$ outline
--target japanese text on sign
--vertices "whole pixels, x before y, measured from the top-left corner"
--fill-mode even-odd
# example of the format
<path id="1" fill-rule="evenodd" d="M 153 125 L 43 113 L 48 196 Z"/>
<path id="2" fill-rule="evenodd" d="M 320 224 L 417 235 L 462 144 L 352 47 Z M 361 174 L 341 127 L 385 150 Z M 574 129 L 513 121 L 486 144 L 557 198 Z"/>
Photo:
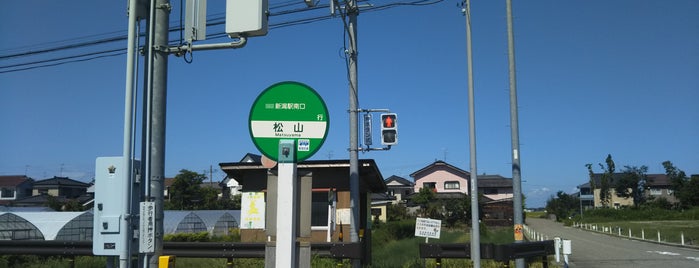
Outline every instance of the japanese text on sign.
<path id="1" fill-rule="evenodd" d="M 438 220 L 426 218 L 417 218 L 415 228 L 415 236 L 421 237 L 434 238 L 439 239 L 441 230 L 441 220 Z"/>

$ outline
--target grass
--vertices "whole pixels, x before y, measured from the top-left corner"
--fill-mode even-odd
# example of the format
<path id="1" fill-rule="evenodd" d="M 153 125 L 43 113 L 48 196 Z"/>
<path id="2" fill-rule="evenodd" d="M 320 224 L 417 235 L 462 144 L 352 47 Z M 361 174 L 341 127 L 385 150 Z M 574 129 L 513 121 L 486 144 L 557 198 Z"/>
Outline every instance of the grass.
<path id="1" fill-rule="evenodd" d="M 631 230 L 631 236 L 635 238 L 642 238 L 644 235 L 646 240 L 658 241 L 657 233 L 660 232 L 662 242 L 675 243 L 681 243 L 681 237 L 684 233 L 685 244 L 695 245 L 699 245 L 699 208 L 695 208 L 684 210 L 671 210 L 655 208 L 637 208 L 615 209 L 606 208 L 608 209 L 597 209 L 585 211 L 584 218 L 577 217 L 572 220 L 578 222 L 582 221 L 585 224 L 596 225 L 601 230 L 611 227 L 611 233 L 615 235 L 629 236 L 629 230 Z"/>
<path id="2" fill-rule="evenodd" d="M 631 230 L 631 236 L 635 238 L 642 238 L 643 234 L 645 234 L 645 239 L 650 240 L 657 241 L 657 233 L 660 232 L 661 236 L 661 241 L 672 243 L 681 243 L 681 235 L 684 234 L 685 244 L 694 245 L 699 245 L 699 221 L 679 220 L 673 221 L 616 221 L 597 223 L 591 223 L 589 224 L 600 226 L 597 228 L 604 230 L 603 227 L 612 227 L 612 234 L 617 235 L 621 233 L 622 236 L 629 236 L 629 230 Z"/>

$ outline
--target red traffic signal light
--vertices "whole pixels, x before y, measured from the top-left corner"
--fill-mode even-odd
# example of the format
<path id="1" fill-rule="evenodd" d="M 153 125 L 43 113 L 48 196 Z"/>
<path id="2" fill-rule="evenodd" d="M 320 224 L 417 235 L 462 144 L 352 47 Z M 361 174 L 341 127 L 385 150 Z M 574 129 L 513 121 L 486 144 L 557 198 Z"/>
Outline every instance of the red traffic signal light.
<path id="1" fill-rule="evenodd" d="M 397 143 L 397 115 L 394 113 L 388 113 L 384 114 L 381 114 L 381 139 L 383 145 L 393 145 Z"/>

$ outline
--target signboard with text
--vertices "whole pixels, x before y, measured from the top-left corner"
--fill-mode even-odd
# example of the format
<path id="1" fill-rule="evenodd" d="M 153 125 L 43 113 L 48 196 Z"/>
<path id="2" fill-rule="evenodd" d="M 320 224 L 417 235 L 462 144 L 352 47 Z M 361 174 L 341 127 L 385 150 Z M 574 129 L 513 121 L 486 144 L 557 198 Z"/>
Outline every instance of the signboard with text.
<path id="1" fill-rule="evenodd" d="M 264 90 L 256 99 L 250 111 L 249 124 L 250 133 L 254 143 L 262 154 L 275 161 L 279 161 L 279 139 L 295 139 L 296 161 L 300 162 L 307 159 L 320 149 L 327 135 L 329 122 L 327 106 L 317 92 L 308 86 L 298 82 L 282 82 L 273 85 Z"/>
<path id="2" fill-rule="evenodd" d="M 441 230 L 441 220 L 432 219 L 426 218 L 417 218 L 415 228 L 415 236 L 418 237 L 434 238 L 439 239 Z"/>

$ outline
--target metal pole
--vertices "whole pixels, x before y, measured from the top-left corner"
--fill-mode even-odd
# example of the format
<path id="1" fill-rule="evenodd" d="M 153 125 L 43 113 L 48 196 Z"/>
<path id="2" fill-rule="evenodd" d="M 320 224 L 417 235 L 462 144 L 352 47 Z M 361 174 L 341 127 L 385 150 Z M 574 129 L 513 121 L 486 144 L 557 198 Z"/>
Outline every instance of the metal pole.
<path id="1" fill-rule="evenodd" d="M 480 234 L 479 217 L 477 172 L 476 149 L 475 113 L 474 89 L 473 74 L 471 36 L 470 0 L 466 0 L 464 10 L 464 14 L 466 18 L 467 57 L 468 75 L 468 102 L 469 124 L 470 169 L 470 175 L 471 185 L 470 189 L 471 199 L 471 226 L 471 258 L 473 262 L 473 267 L 480 268 Z"/>
<path id="2" fill-rule="evenodd" d="M 518 108 L 517 104 L 516 81 L 514 47 L 513 25 L 512 20 L 512 5 L 511 0 L 506 0 L 507 23 L 508 41 L 509 82 L 510 90 L 510 104 L 511 126 L 512 160 L 513 200 L 514 226 L 521 226 L 523 223 L 523 215 L 521 187 L 521 170 L 519 152 Z M 523 258 L 520 258 L 515 261 L 516 268 L 524 268 L 525 262 Z M 515 243 L 523 243 L 523 240 L 515 238 Z"/>
<path id="3" fill-rule="evenodd" d="M 126 192 L 122 202 L 124 216 L 122 220 L 122 224 L 127 227 L 121 238 L 125 251 L 121 252 L 119 258 L 121 267 L 129 267 L 131 254 L 131 238 L 132 234 L 131 223 L 131 195 L 133 184 L 132 162 L 133 124 L 133 113 L 135 69 L 135 61 L 137 45 L 136 47 L 138 30 L 136 29 L 139 18 L 137 18 L 138 10 L 138 6 L 137 1 L 130 1 L 128 8 L 128 32 L 126 73 L 124 107 L 123 157 L 126 159 L 125 168 L 127 171 L 127 178 L 123 182 Z"/>
<path id="4" fill-rule="evenodd" d="M 350 202 L 351 212 L 350 217 L 351 222 L 350 235 L 351 242 L 359 242 L 358 236 L 360 225 L 360 200 L 359 187 L 358 146 L 358 86 L 357 63 L 357 20 L 358 10 L 356 0 L 349 0 L 347 7 L 347 11 L 349 19 L 348 31 L 350 48 L 348 53 L 349 59 L 349 95 L 350 125 L 350 164 L 349 173 L 350 185 Z M 361 262 L 354 259 L 352 267 L 361 267 Z"/>
<path id="5" fill-rule="evenodd" d="M 151 129 L 150 156 L 150 197 L 155 201 L 155 251 L 149 261 L 150 267 L 157 267 L 159 256 L 162 255 L 163 247 L 163 231 L 164 233 L 163 220 L 164 216 L 163 209 L 163 181 L 164 175 L 165 153 L 167 78 L 167 71 L 168 55 L 167 50 L 169 38 L 169 15 L 171 6 L 168 0 L 155 0 L 155 17 L 151 19 L 155 22 L 153 46 L 153 75 L 152 86 L 153 90 L 152 97 Z"/>

